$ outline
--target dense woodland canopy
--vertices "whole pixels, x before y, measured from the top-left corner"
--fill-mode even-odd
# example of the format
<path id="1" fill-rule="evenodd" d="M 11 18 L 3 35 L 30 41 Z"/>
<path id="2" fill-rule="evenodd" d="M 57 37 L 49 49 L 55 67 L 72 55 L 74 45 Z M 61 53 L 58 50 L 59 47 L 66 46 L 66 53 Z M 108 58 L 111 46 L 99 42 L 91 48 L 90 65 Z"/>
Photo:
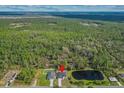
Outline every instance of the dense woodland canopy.
<path id="1" fill-rule="evenodd" d="M 24 68 L 54 68 L 59 64 L 64 64 L 68 70 L 75 69 L 82 69 L 86 67 L 90 67 L 95 69 L 108 70 L 119 69 L 124 68 L 124 23 L 103 21 L 81 20 L 77 19 L 55 18 L 51 18 L 53 17 L 46 18 L 40 17 L 42 18 L 24 18 L 0 19 L 0 77 L 2 78 L 6 71 L 15 67 Z"/>

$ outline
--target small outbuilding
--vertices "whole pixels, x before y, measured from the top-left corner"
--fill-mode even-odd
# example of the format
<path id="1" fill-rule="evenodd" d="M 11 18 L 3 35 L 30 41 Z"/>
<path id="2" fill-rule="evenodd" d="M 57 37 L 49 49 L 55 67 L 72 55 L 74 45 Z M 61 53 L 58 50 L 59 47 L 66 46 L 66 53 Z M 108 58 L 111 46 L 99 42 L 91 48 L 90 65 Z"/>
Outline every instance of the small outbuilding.
<path id="1" fill-rule="evenodd" d="M 115 82 L 119 81 L 117 80 L 116 77 L 109 77 L 109 80 Z"/>
<path id="2" fill-rule="evenodd" d="M 50 87 L 53 87 L 54 86 L 53 83 L 56 76 L 55 72 L 48 72 L 47 75 L 47 79 L 50 80 Z"/>
<path id="3" fill-rule="evenodd" d="M 124 74 L 119 74 L 119 77 L 124 79 Z"/>

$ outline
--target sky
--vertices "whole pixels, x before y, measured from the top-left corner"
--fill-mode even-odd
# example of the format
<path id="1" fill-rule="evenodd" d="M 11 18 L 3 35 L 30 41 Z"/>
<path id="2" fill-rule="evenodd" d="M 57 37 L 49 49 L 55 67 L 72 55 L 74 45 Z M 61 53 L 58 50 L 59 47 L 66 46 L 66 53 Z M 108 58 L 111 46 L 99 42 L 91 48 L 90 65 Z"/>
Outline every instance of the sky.
<path id="1" fill-rule="evenodd" d="M 124 5 L 0 5 L 0 11 L 36 11 L 45 12 L 52 11 L 56 12 L 65 11 L 81 11 L 79 12 L 83 11 L 85 12 L 88 11 L 124 11 Z"/>

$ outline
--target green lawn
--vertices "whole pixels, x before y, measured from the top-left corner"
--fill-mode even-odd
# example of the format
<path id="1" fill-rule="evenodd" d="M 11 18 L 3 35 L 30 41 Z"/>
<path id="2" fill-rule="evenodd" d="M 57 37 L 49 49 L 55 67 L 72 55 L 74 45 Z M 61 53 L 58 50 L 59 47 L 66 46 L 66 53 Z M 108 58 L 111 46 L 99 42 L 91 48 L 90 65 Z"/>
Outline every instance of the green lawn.
<path id="1" fill-rule="evenodd" d="M 77 80 L 72 77 L 72 72 L 76 70 L 70 70 L 72 71 L 67 71 L 67 75 L 63 81 L 62 79 L 62 87 L 66 87 L 64 88 L 69 87 L 74 87 L 72 86 L 79 87 L 88 87 L 103 86 L 110 86 L 108 85 L 113 86 L 117 86 L 119 85 L 115 82 L 111 82 L 107 79 L 109 78 L 105 76 L 103 72 L 102 73 L 104 77 L 104 80 L 94 80 L 96 81 L 90 80 Z M 37 86 L 42 86 L 40 87 L 45 86 L 49 87 L 50 81 L 46 79 L 47 72 L 49 71 L 53 71 L 55 69 L 40 69 L 40 74 L 37 79 L 38 79 L 37 84 Z M 14 86 L 19 86 L 20 84 L 24 86 L 28 86 L 30 85 L 26 85 L 24 82 L 16 80 L 15 81 L 13 85 Z M 58 79 L 55 79 L 54 82 L 54 87 L 58 87 Z M 93 70 L 89 68 L 85 68 L 87 69 L 82 69 L 85 70 Z M 123 83 L 123 82 L 120 78 L 119 80 L 121 83 L 122 85 Z"/>
<path id="2" fill-rule="evenodd" d="M 49 86 L 50 83 L 49 80 L 46 79 L 46 72 L 44 75 L 44 71 L 46 70 L 42 69 L 41 68 L 41 73 L 38 79 L 37 86 Z"/>

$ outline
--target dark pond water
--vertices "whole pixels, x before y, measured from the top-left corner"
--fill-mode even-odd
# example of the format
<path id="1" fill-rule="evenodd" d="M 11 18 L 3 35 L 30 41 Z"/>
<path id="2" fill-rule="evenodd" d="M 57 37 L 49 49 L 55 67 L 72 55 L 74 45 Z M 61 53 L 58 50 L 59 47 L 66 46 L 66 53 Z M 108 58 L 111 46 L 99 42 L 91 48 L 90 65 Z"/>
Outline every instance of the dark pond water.
<path id="1" fill-rule="evenodd" d="M 74 78 L 77 80 L 103 80 L 104 78 L 101 72 L 99 71 L 90 70 L 87 70 L 83 71 L 76 71 L 72 72 L 73 79 Z"/>

